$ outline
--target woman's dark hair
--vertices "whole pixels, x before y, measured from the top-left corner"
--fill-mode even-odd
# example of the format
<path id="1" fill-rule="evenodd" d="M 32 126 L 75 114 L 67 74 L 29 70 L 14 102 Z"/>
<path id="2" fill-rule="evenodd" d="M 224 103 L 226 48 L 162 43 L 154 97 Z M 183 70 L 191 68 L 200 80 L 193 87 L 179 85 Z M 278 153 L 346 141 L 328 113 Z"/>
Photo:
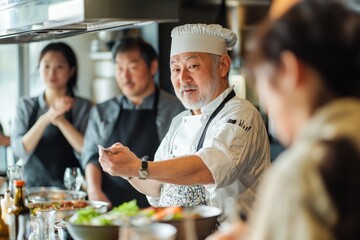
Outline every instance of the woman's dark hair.
<path id="1" fill-rule="evenodd" d="M 70 95 L 74 96 L 74 91 L 76 87 L 77 81 L 78 70 L 77 63 L 77 59 L 75 54 L 71 47 L 65 43 L 61 42 L 55 42 L 49 44 L 43 48 L 40 54 L 39 59 L 39 63 L 43 57 L 47 52 L 52 51 L 57 51 L 62 53 L 66 59 L 69 65 L 69 67 L 74 69 L 74 73 L 73 74 L 69 79 L 67 83 L 67 89 Z"/>
<path id="2" fill-rule="evenodd" d="M 154 48 L 148 43 L 141 38 L 139 37 L 124 37 L 116 42 L 112 48 L 113 58 L 115 62 L 116 55 L 119 53 L 123 53 L 126 52 L 130 50 L 139 49 L 140 51 L 141 56 L 144 60 L 149 68 L 150 66 L 153 61 L 158 59 L 158 55 Z"/>
<path id="3" fill-rule="evenodd" d="M 359 172 L 360 166 L 360 152 L 351 141 L 345 138 L 339 138 L 332 140 L 326 140 L 322 142 L 326 152 L 326 156 L 320 164 L 319 167 L 320 174 L 324 182 L 327 191 L 336 209 L 338 217 L 337 222 L 333 229 L 333 234 L 336 240 L 356 240 L 360 239 L 360 176 Z"/>
<path id="4" fill-rule="evenodd" d="M 330 0 L 306 0 L 297 4 L 279 18 L 272 21 L 268 19 L 261 25 L 253 37 L 253 42 L 256 47 L 248 53 L 248 60 L 251 65 L 263 59 L 269 60 L 276 64 L 279 63 L 281 52 L 288 50 L 292 52 L 306 64 L 314 68 L 320 75 L 327 89 L 330 90 L 335 97 L 342 97 L 347 96 L 360 97 L 360 15 L 357 13 L 346 8 L 343 4 L 338 1 Z"/>

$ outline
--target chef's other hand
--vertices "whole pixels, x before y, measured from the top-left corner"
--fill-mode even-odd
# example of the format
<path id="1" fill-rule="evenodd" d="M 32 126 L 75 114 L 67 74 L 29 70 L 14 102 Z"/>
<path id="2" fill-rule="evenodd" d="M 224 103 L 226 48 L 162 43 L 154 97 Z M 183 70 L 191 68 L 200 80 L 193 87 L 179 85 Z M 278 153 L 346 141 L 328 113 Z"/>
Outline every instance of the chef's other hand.
<path id="1" fill-rule="evenodd" d="M 122 146 L 123 148 L 123 145 L 119 143 L 116 143 L 114 144 L 110 147 L 107 148 L 101 145 L 98 145 L 99 155 L 101 158 L 104 153 L 107 153 L 112 155 L 117 153 L 121 150 L 117 150 L 120 149 Z"/>
<path id="2" fill-rule="evenodd" d="M 99 162 L 104 171 L 108 173 L 113 176 L 132 176 L 139 169 L 140 163 L 140 159 L 128 148 L 119 143 L 115 143 L 105 151 L 100 149 L 99 150 Z"/>

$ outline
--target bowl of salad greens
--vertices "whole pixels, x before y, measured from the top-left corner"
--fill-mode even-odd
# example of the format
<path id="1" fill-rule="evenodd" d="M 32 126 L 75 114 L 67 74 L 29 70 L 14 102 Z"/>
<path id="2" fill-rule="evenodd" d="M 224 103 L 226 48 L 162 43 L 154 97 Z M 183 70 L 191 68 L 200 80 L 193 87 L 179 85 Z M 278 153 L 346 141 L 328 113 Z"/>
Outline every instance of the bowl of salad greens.
<path id="1" fill-rule="evenodd" d="M 99 240 L 99 239 L 106 240 L 119 240 L 119 232 L 121 232 L 121 228 L 125 228 L 125 226 L 130 226 L 132 221 L 136 218 L 139 212 L 139 208 L 135 199 L 134 201 L 127 202 L 117 207 L 114 207 L 111 211 L 104 213 L 100 213 L 92 208 L 87 208 L 78 210 L 70 217 L 64 219 L 66 223 L 66 227 L 72 237 L 76 240 L 76 239 Z"/>
<path id="2" fill-rule="evenodd" d="M 139 209 L 136 200 L 124 203 L 108 212 L 104 213 L 100 213 L 92 209 L 82 209 L 78 210 L 69 218 L 65 218 L 67 224 L 67 228 L 71 236 L 75 239 L 79 239 L 96 240 L 100 239 L 105 240 L 112 240 L 123 239 L 121 234 L 131 234 L 131 231 L 141 231 L 145 229 L 151 230 L 158 226 L 165 226 L 169 224 L 176 228 L 176 239 L 181 240 L 186 239 L 186 231 L 185 226 L 189 226 L 189 222 L 194 225 L 195 232 L 194 233 L 198 239 L 204 239 L 216 229 L 217 225 L 217 219 L 222 213 L 219 208 L 209 206 L 187 207 L 151 207 L 143 209 Z M 159 223 L 159 225 L 153 223 Z"/>

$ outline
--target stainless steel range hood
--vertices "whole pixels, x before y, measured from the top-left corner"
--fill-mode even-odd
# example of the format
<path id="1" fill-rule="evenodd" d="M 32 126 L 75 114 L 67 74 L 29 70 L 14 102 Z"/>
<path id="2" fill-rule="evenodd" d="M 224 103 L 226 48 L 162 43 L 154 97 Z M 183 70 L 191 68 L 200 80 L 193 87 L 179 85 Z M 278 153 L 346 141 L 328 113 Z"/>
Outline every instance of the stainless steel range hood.
<path id="1" fill-rule="evenodd" d="M 119 29 L 133 27 L 137 25 L 142 25 L 151 22 L 173 22 L 178 20 L 179 16 L 179 0 L 0 0 L 0 44 L 13 43 L 22 43 L 46 40 L 71 36 L 84 33 L 110 29 Z"/>

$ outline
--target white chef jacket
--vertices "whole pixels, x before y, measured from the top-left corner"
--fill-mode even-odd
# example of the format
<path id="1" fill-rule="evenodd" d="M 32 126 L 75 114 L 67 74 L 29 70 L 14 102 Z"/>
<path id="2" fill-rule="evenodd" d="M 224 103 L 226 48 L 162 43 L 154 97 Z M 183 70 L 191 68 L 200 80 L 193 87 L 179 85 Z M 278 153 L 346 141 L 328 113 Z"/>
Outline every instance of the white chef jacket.
<path id="1" fill-rule="evenodd" d="M 334 239 L 332 231 L 337 219 L 337 212 L 328 194 L 319 171 L 319 163 L 324 161 L 324 149 L 319 148 L 319 142 L 325 139 L 335 139 L 339 137 L 347 137 L 360 151 L 360 101 L 356 99 L 346 98 L 333 101 L 321 108 L 304 127 L 290 148 L 281 154 L 263 178 L 259 192 L 258 199 L 253 216 L 250 220 L 249 236 L 243 239 L 250 240 L 328 240 Z"/>
<path id="2" fill-rule="evenodd" d="M 256 108 L 246 100 L 238 97 L 235 97 L 228 101 L 224 107 L 215 117 L 208 126 L 204 143 L 201 149 L 197 152 L 197 146 L 202 133 L 209 118 L 213 112 L 230 92 L 232 87 L 226 90 L 214 100 L 201 109 L 202 114 L 193 116 L 189 110 L 184 111 L 174 118 L 167 134 L 161 143 L 155 155 L 155 161 L 188 155 L 198 155 L 204 162 L 211 172 L 215 181 L 215 184 L 205 185 L 207 205 L 215 206 L 223 208 L 222 204 L 227 197 L 236 197 L 241 196 L 243 200 L 246 204 L 250 204 L 254 201 L 255 190 L 258 180 L 265 168 L 270 165 L 270 157 L 268 137 L 262 117 Z M 148 196 L 149 203 L 154 206 L 158 206 L 169 184 L 163 182 L 160 198 Z M 172 205 L 178 205 L 175 200 Z"/>

